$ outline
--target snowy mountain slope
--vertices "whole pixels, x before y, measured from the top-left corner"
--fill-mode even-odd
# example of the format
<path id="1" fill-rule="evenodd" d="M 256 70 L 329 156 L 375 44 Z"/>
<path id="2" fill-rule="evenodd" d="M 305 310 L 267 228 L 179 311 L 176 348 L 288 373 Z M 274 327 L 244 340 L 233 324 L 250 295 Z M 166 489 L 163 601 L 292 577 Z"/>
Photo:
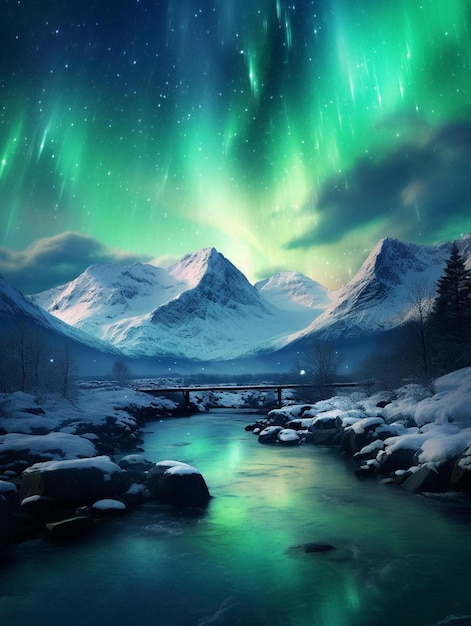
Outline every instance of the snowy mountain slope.
<path id="1" fill-rule="evenodd" d="M 444 244 L 436 247 L 405 243 L 395 239 L 384 238 L 380 241 L 367 258 L 354 278 L 339 291 L 335 300 L 311 325 L 298 335 L 299 338 L 321 330 L 327 337 L 334 338 L 375 333 L 394 328 L 404 322 L 417 297 L 417 291 L 429 293 L 433 298 L 436 281 L 442 273 L 446 259 L 449 255 L 450 244 Z"/>
<path id="2" fill-rule="evenodd" d="M 187 255 L 166 270 L 138 263 L 128 267 L 92 266 L 71 283 L 32 297 L 33 301 L 68 324 L 112 345 L 131 357 L 169 357 L 206 361 L 227 360 L 269 353 L 292 345 L 295 350 L 298 341 L 311 338 L 318 333 L 333 339 L 365 337 L 396 328 L 406 321 L 417 300 L 417 291 L 428 292 L 433 299 L 436 281 L 442 273 L 451 245 L 423 246 L 387 238 L 380 241 L 352 280 L 340 290 L 330 292 L 317 283 L 299 273 L 282 272 L 252 286 L 237 268 L 212 247 Z M 471 234 L 458 241 L 460 249 L 471 266 Z"/>
<path id="3" fill-rule="evenodd" d="M 100 352 L 115 355 L 120 355 L 119 351 L 115 349 L 110 345 L 95 338 L 63 322 L 26 298 L 23 294 L 13 288 L 0 275 L 0 326 L 10 326 L 22 321 L 53 334 L 58 339 L 66 339 Z"/>
<path id="4" fill-rule="evenodd" d="M 286 311 L 278 310 L 265 300 L 238 269 L 212 247 L 185 256 L 167 270 L 139 264 L 128 267 L 93 266 L 71 283 L 32 297 L 33 301 L 61 319 L 117 347 L 129 356 L 172 356 L 200 360 L 231 359 L 282 346 L 293 331 L 302 329 L 306 323 L 305 317 L 289 315 Z"/>
<path id="5" fill-rule="evenodd" d="M 74 280 L 66 284 L 30 297 L 32 301 L 50 312 L 58 318 L 98 337 L 97 328 L 109 326 L 115 321 L 132 317 L 139 318 L 179 295 L 186 288 L 186 284 L 175 279 L 164 269 L 139 263 L 128 266 L 100 265 L 92 265 Z"/>
<path id="6" fill-rule="evenodd" d="M 298 272 L 292 272 L 282 271 L 269 278 L 256 283 L 255 287 L 264 298 L 277 308 L 295 313 L 304 313 L 308 319 L 312 320 L 328 307 L 331 301 L 331 292 L 317 282 Z"/>

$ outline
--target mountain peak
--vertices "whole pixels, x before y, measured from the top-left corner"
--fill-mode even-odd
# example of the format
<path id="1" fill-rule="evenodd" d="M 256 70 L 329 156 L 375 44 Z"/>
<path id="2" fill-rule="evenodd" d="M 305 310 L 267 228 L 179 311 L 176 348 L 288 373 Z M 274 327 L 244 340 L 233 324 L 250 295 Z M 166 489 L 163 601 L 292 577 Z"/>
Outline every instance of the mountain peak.
<path id="1" fill-rule="evenodd" d="M 168 272 L 176 279 L 186 283 L 189 288 L 195 287 L 202 279 L 205 274 L 209 271 L 214 271 L 216 267 L 220 267 L 224 262 L 229 263 L 222 254 L 217 251 L 214 247 L 208 247 L 185 255 L 179 261 L 168 268 Z"/>

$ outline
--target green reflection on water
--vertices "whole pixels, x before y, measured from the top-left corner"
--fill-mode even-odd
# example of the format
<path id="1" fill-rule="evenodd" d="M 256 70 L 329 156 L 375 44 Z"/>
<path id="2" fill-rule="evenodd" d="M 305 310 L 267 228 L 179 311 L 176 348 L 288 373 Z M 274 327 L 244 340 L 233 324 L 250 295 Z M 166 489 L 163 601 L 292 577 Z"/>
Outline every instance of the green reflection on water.
<path id="1" fill-rule="evenodd" d="M 0 570 L 0 623 L 4 626 L 30 626 L 34 614 L 34 626 L 77 626 L 84 623 L 121 625 L 202 626 L 206 624 L 314 626 L 430 626 L 447 615 L 471 612 L 468 590 L 471 537 L 468 521 L 461 522 L 445 508 L 377 482 L 356 480 L 347 462 L 334 451 L 308 446 L 291 449 L 257 444 L 257 438 L 242 429 L 253 417 L 222 412 L 183 420 L 170 420 L 152 425 L 153 433 L 146 436 L 146 456 L 155 461 L 171 458 L 195 465 L 204 475 L 213 496 L 205 515 L 186 515 L 154 503 L 145 504 L 133 514 L 101 524 L 87 540 L 67 548 L 51 546 L 39 540 L 18 546 L 16 564 Z M 306 553 L 296 546 L 310 542 L 334 544 L 336 550 L 324 553 Z"/>

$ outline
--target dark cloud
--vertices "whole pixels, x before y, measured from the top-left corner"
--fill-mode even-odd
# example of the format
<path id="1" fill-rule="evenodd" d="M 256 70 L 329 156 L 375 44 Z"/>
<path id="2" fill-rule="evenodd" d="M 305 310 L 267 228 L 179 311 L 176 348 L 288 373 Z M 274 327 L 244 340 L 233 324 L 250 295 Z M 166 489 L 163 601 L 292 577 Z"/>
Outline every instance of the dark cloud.
<path id="1" fill-rule="evenodd" d="M 317 224 L 302 236 L 289 242 L 287 248 L 306 248 L 315 245 L 336 243 L 353 230 L 382 223 L 385 236 L 392 234 L 411 241 L 420 233 L 423 240 L 439 240 L 441 231 L 462 223 L 465 231 L 471 228 L 471 177 L 469 167 L 471 160 L 471 123 L 452 124 L 424 132 L 416 133 L 416 139 L 400 145 L 379 158 L 367 157 L 357 160 L 351 169 L 328 180 L 321 189 L 316 198 L 307 203 L 305 210 L 314 213 Z"/>
<path id="2" fill-rule="evenodd" d="M 69 281 L 75 278 L 89 266 L 96 263 L 105 264 L 127 264 L 139 261 L 149 261 L 151 257 L 142 255 L 137 255 L 117 249 L 110 249 L 94 238 L 73 232 L 65 232 L 56 236 L 37 240 L 21 252 L 0 246 L 0 273 L 14 287 L 27 294 L 36 293 Z"/>

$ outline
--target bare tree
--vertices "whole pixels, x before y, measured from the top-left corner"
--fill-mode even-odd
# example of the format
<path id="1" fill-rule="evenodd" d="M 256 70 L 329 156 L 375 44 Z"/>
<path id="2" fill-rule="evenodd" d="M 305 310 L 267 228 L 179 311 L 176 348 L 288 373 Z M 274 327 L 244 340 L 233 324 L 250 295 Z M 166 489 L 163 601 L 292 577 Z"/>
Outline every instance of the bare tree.
<path id="1" fill-rule="evenodd" d="M 433 307 L 434 295 L 434 288 L 424 282 L 414 284 L 411 288 L 409 295 L 410 306 L 405 319 L 405 327 L 406 331 L 403 343 L 403 355 L 408 363 L 409 369 L 408 375 L 417 377 L 423 382 L 428 384 L 432 378 L 431 367 L 431 336 L 429 318 Z"/>
<path id="2" fill-rule="evenodd" d="M 319 339 L 313 343 L 312 350 L 300 368 L 302 375 L 302 381 L 313 386 L 309 391 L 309 395 L 313 401 L 331 395 L 332 391 L 329 385 L 334 382 L 338 373 L 338 369 L 341 359 L 332 341 Z"/>
<path id="3" fill-rule="evenodd" d="M 131 376 L 131 371 L 127 364 L 124 361 L 118 360 L 114 362 L 112 367 L 111 374 L 112 378 L 117 381 L 118 385 L 121 387 L 125 387 L 128 383 Z"/>
<path id="4" fill-rule="evenodd" d="M 10 378 L 17 379 L 16 388 L 22 391 L 36 391 L 42 386 L 42 366 L 46 348 L 46 341 L 44 332 L 20 319 L 17 322 L 10 334 L 7 342 L 9 346 L 6 359 L 7 367 L 12 368 L 12 374 Z"/>
<path id="5" fill-rule="evenodd" d="M 53 359 L 54 368 L 54 373 L 56 377 L 55 383 L 55 387 L 62 397 L 69 397 L 72 395 L 75 388 L 73 376 L 76 372 L 77 368 L 75 359 L 68 344 L 65 344 L 56 351 L 56 355 Z"/>

